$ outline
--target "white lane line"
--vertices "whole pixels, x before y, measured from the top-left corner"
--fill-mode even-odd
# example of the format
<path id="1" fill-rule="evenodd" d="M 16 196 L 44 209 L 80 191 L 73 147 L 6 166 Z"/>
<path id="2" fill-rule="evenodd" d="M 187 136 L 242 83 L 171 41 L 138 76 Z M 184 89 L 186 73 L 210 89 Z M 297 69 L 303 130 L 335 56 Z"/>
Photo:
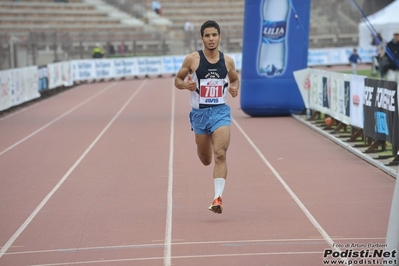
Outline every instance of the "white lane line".
<path id="1" fill-rule="evenodd" d="M 172 221 L 173 199 L 173 167 L 174 145 L 174 126 L 175 120 L 174 122 L 175 116 L 175 92 L 176 88 L 172 85 L 171 117 L 170 134 L 170 142 L 169 161 L 168 172 L 169 170 L 168 178 L 167 201 L 166 222 L 165 231 L 164 254 L 164 266 L 171 266 L 171 253 L 172 231 Z"/>
<path id="2" fill-rule="evenodd" d="M 174 259 L 197 259 L 210 258 L 231 257 L 242 257 L 265 256 L 271 256 L 275 255 L 279 256 L 294 255 L 300 255 L 321 254 L 323 251 L 309 251 L 307 252 L 280 252 L 258 253 L 231 253 L 227 254 L 205 255 L 198 255 L 176 256 L 171 257 Z M 86 261 L 70 262 L 62 263 L 42 264 L 30 265 L 33 266 L 50 266 L 73 265 L 80 265 L 84 264 L 103 263 L 123 262 L 132 261 L 142 261 L 161 260 L 161 257 L 147 257 L 143 258 L 136 258 L 124 259 L 104 260 Z M 343 264 L 346 265 L 348 264 Z"/>
<path id="3" fill-rule="evenodd" d="M 61 115 L 51 121 L 38 129 L 22 139 L 12 145 L 4 150 L 0 152 L 0 156 L 27 140 L 43 130 L 61 119 L 72 112 L 80 107 L 98 96 L 103 93 L 117 84 L 118 83 L 114 83 L 109 85 L 95 94 L 90 97 L 77 105 Z"/>
<path id="4" fill-rule="evenodd" d="M 26 228 L 44 206 L 61 186 L 69 176 L 85 157 L 99 140 L 108 129 L 122 112 L 134 98 L 141 90 L 147 82 L 147 80 L 145 80 L 125 103 L 117 113 L 89 146 L 67 172 L 49 193 L 36 208 L 27 219 L 14 234 L 0 250 L 0 258 L 5 254 L 10 247 L 19 236 Z"/>
<path id="5" fill-rule="evenodd" d="M 47 98 L 43 99 L 36 103 L 30 104 L 27 106 L 17 111 L 13 111 L 13 112 L 9 114 L 5 114 L 4 116 L 0 117 L 0 121 L 7 119 L 16 115 L 24 112 L 34 108 L 43 104 L 47 101 L 56 97 L 58 97 L 64 93 L 71 92 L 71 89 L 73 88 L 69 88 L 64 91 L 57 93 L 57 94 Z M 7 112 L 8 111 L 7 109 L 2 111 L 3 113 L 3 111 Z M 32 100 L 38 100 L 39 98 L 35 99 Z M 14 106 L 12 107 L 16 107 L 18 106 Z M 29 103 L 28 101 L 27 103 Z"/>
<path id="6" fill-rule="evenodd" d="M 341 252 L 341 250 L 333 245 L 335 243 L 332 239 L 328 234 L 317 221 L 310 212 L 296 195 L 284 180 L 269 162 L 258 148 L 241 127 L 234 118 L 232 120 L 236 126 L 248 142 L 267 166 L 271 170 L 274 175 L 283 186 L 288 193 L 293 199 L 304 213 L 310 221 L 319 232 L 327 243 L 335 250 Z"/>
<path id="7" fill-rule="evenodd" d="M 301 244 L 306 245 L 308 241 L 308 243 L 313 246 L 322 240 L 324 244 L 325 242 L 323 238 L 308 238 L 302 239 L 272 239 L 244 240 L 237 240 L 215 241 L 189 242 L 177 242 L 170 244 L 173 246 L 205 245 L 224 245 L 235 244 L 250 245 L 259 244 L 261 245 L 266 244 L 271 245 L 275 243 L 279 243 L 279 245 L 287 243 L 288 244 L 302 242 Z M 129 245 L 107 246 L 88 247 L 70 248 L 61 249 L 45 250 L 23 251 L 9 252 L 5 253 L 5 256 L 18 255 L 28 254 L 45 253 L 55 253 L 78 252 L 88 251 L 105 250 L 132 249 L 141 248 L 151 248 L 151 249 L 159 247 L 160 248 L 165 246 L 162 244 L 138 244 L 134 245 Z M 371 238 L 334 238 L 336 243 L 343 243 L 341 241 L 348 241 L 352 242 L 365 240 L 369 242 L 373 240 L 385 240 L 387 237 L 375 237 Z"/>

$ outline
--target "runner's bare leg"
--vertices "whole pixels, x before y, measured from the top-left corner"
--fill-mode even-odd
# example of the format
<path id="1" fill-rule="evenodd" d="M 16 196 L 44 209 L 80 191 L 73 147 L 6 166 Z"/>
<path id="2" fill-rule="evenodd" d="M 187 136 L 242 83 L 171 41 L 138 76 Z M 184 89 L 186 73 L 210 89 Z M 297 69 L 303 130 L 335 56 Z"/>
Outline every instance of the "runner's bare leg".
<path id="1" fill-rule="evenodd" d="M 212 141 L 214 152 L 215 167 L 214 168 L 214 178 L 222 178 L 226 179 L 227 175 L 227 170 L 226 153 L 229 146 L 230 140 L 230 127 L 228 126 L 222 126 L 214 131 L 211 136 L 212 137 Z"/>
<path id="2" fill-rule="evenodd" d="M 207 166 L 207 165 L 211 164 L 212 160 L 212 140 L 210 135 L 206 134 L 195 134 L 195 141 L 197 145 L 197 153 L 199 158 L 203 164 Z"/>
<path id="3" fill-rule="evenodd" d="M 223 126 L 213 131 L 212 135 L 202 134 L 195 134 L 195 139 L 197 146 L 197 153 L 199 158 L 204 165 L 209 165 L 212 161 L 212 153 L 214 153 L 215 164 L 214 169 L 214 178 L 221 177 L 226 178 L 227 174 L 227 170 L 226 153 L 229 146 L 230 140 L 230 126 Z"/>

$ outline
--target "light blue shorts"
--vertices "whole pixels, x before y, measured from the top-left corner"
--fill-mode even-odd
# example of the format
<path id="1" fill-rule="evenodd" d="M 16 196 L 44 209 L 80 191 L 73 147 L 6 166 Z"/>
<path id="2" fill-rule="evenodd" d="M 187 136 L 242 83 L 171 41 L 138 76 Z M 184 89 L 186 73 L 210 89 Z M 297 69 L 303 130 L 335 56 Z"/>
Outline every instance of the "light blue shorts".
<path id="1" fill-rule="evenodd" d="M 222 126 L 230 126 L 231 122 L 230 107 L 224 103 L 223 105 L 219 105 L 205 108 L 197 109 L 192 109 L 189 115 L 191 125 L 191 129 L 197 134 L 211 134 L 218 128 Z"/>

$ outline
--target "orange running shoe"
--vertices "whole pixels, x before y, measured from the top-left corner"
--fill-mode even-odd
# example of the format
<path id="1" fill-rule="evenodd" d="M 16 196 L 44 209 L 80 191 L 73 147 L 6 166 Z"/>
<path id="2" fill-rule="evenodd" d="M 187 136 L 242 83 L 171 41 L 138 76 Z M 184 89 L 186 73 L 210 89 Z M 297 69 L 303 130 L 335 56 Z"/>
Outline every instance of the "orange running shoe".
<path id="1" fill-rule="evenodd" d="M 216 213 L 221 214 L 223 209 L 222 204 L 222 199 L 219 195 L 219 197 L 215 199 L 214 200 L 208 209 L 211 211 L 215 212 Z"/>

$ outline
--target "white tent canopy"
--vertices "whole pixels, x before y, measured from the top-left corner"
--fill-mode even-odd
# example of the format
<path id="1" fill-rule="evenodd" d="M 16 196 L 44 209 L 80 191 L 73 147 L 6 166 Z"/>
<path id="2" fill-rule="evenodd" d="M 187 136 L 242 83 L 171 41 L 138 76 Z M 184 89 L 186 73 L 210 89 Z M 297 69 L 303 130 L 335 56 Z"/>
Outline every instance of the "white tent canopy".
<path id="1" fill-rule="evenodd" d="M 387 41 L 391 40 L 395 31 L 399 31 L 399 0 L 396 0 L 389 5 L 375 13 L 367 17 L 368 20 L 377 32 L 381 34 L 383 38 Z M 371 46 L 372 38 L 372 34 L 368 27 L 364 21 L 358 24 L 359 32 L 359 47 L 366 48 Z"/>

